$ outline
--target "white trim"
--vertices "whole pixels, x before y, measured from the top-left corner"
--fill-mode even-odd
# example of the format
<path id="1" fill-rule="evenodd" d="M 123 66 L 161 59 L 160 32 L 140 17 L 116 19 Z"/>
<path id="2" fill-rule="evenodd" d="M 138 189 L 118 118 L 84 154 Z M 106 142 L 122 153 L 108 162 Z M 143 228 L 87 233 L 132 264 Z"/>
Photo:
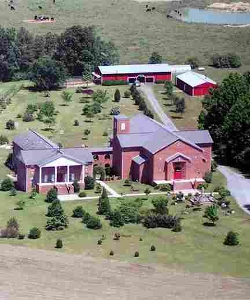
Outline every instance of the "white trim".
<path id="1" fill-rule="evenodd" d="M 188 182 L 192 182 L 190 183 L 199 182 L 205 182 L 204 179 L 200 178 L 190 178 L 192 179 L 187 179 L 171 180 L 154 180 L 153 182 L 156 184 L 173 184 L 175 180 L 176 181 L 179 182 L 177 183 Z"/>
<path id="2" fill-rule="evenodd" d="M 41 183 L 42 179 L 42 167 L 39 167 L 39 183 Z"/>
<path id="3" fill-rule="evenodd" d="M 55 178 L 54 182 L 56 185 L 57 181 L 57 166 L 55 166 L 54 169 Z"/>
<path id="4" fill-rule="evenodd" d="M 50 162 L 46 164 L 42 165 L 42 167 L 50 167 L 61 166 L 65 166 L 69 165 L 71 166 L 82 165 L 78 162 L 74 161 L 74 160 L 63 157 L 61 157 L 57 158 L 57 159 Z"/>
<path id="5" fill-rule="evenodd" d="M 69 183 L 69 177 L 70 173 L 69 169 L 69 165 L 67 165 L 67 180 Z"/>

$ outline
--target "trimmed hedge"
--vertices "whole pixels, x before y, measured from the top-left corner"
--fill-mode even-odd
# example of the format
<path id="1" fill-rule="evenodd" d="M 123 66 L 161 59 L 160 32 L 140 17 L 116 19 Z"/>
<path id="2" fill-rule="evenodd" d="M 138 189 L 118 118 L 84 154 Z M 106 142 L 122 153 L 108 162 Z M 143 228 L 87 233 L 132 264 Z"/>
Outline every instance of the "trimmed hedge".
<path id="1" fill-rule="evenodd" d="M 118 81 L 114 80 L 106 80 L 108 81 L 103 81 L 102 85 L 105 86 L 120 85 L 127 85 L 128 83 L 127 81 L 121 80 L 116 80 Z"/>
<path id="2" fill-rule="evenodd" d="M 155 80 L 155 83 L 158 84 L 163 84 L 167 81 L 165 80 Z"/>

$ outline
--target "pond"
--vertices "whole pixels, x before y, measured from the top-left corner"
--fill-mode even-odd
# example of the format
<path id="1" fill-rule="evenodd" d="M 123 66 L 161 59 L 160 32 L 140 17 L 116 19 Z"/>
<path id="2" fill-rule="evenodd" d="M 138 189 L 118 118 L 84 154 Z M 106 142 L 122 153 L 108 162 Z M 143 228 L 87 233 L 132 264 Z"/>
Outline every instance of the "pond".
<path id="1" fill-rule="evenodd" d="M 248 13 L 236 12 L 231 12 L 215 10 L 197 9 L 191 8 L 187 8 L 183 10 L 182 9 L 182 13 L 181 20 L 187 22 L 203 23 L 214 24 L 224 24 L 237 25 L 250 24 L 250 12 Z"/>

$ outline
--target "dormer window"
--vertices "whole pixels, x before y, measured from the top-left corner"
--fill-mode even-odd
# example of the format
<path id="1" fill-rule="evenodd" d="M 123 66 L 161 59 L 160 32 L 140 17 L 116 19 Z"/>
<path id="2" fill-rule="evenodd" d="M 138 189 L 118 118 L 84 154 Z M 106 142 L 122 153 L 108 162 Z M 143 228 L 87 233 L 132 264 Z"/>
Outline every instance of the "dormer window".
<path id="1" fill-rule="evenodd" d="M 125 123 L 121 123 L 121 129 L 122 131 L 125 130 L 126 126 Z"/>

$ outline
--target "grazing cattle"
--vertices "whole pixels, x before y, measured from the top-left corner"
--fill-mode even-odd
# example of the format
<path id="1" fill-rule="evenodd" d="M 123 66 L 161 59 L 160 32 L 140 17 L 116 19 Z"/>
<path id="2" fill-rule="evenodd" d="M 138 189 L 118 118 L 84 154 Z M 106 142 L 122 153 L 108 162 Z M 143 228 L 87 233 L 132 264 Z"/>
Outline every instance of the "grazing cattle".
<path id="1" fill-rule="evenodd" d="M 151 9 L 149 8 L 145 10 L 147 11 L 145 12 L 151 12 Z"/>

